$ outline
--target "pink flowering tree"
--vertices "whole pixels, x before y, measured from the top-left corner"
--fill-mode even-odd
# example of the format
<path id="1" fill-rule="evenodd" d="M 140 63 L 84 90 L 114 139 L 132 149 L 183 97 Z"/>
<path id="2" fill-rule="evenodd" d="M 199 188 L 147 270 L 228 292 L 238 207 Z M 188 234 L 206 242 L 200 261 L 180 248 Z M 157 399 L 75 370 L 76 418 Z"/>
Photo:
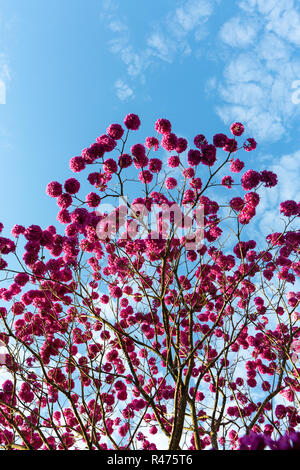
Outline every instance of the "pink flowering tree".
<path id="1" fill-rule="evenodd" d="M 229 135 L 215 134 L 210 144 L 204 135 L 198 134 L 191 143 L 172 132 L 171 123 L 166 119 L 157 119 L 154 135 L 133 142 L 141 123 L 138 115 L 128 114 L 122 124 L 113 124 L 91 145 L 70 160 L 70 169 L 82 178 L 69 177 L 65 182 L 53 181 L 47 185 L 47 194 L 56 200 L 59 209 L 56 226 L 13 226 L 12 238 L 0 237 L 0 271 L 2 282 L 0 290 L 0 448 L 33 450 L 104 449 L 228 449 L 249 448 L 255 436 L 276 440 L 296 431 L 300 421 L 298 410 L 300 337 L 298 304 L 300 293 L 295 292 L 296 278 L 300 271 L 299 255 L 300 233 L 294 227 L 300 209 L 296 201 L 283 201 L 277 211 L 283 221 L 282 230 L 267 235 L 263 242 L 247 238 L 247 228 L 251 225 L 264 191 L 277 185 L 277 177 L 272 171 L 247 169 L 249 152 L 256 149 L 255 139 L 241 137 L 245 127 L 239 122 L 231 126 Z"/>

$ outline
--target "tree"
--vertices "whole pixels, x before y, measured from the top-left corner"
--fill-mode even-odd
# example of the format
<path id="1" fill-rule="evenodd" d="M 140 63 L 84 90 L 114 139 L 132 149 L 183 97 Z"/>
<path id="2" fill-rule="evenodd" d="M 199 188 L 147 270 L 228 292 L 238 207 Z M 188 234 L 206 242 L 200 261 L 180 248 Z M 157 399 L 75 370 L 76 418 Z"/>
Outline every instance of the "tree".
<path id="1" fill-rule="evenodd" d="M 256 141 L 249 137 L 241 146 L 238 141 L 245 129 L 241 123 L 231 124 L 231 137 L 221 133 L 214 135 L 211 145 L 201 133 L 195 137 L 190 149 L 187 140 L 175 135 L 167 118 L 155 122 L 156 137 L 147 137 L 144 143 L 128 143 L 140 126 L 139 116 L 130 113 L 124 120 L 125 129 L 119 124 L 112 124 L 93 144 L 71 159 L 69 168 L 76 173 L 92 168 L 86 179 L 94 189 L 85 196 L 87 184 L 72 176 L 63 183 L 52 181 L 47 186 L 47 194 L 56 199 L 59 209 L 57 220 L 64 228 L 63 234 L 53 224 L 44 229 L 37 225 L 12 227 L 14 239 L 0 237 L 1 269 L 3 283 L 0 293 L 3 305 L 0 309 L 1 370 L 4 374 L 0 396 L 0 446 L 5 449 L 197 449 L 237 449 L 255 435 L 276 439 L 297 429 L 300 419 L 297 409 L 300 370 L 297 364 L 300 341 L 298 306 L 300 294 L 291 290 L 300 271 L 299 254 L 300 233 L 292 226 L 300 211 L 296 201 L 282 201 L 279 210 L 285 221 L 282 231 L 268 234 L 264 242 L 246 239 L 247 227 L 255 217 L 263 189 L 277 186 L 277 176 L 271 171 L 246 170 L 237 183 L 232 178 L 244 169 L 245 163 L 236 157 L 238 151 L 250 152 L 256 148 Z M 169 154 L 166 163 L 152 154 L 159 149 Z"/>

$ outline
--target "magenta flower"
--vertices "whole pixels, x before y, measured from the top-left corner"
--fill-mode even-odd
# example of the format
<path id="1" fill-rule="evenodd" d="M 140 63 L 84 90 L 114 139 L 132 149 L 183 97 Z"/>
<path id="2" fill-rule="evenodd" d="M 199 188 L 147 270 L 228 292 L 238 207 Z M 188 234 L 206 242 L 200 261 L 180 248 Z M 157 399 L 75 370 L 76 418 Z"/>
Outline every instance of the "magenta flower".
<path id="1" fill-rule="evenodd" d="M 140 172 L 138 178 L 139 176 L 139 179 L 142 183 L 147 184 L 151 183 L 151 182 L 153 178 L 153 174 L 148 170 L 144 170 Z"/>
<path id="2" fill-rule="evenodd" d="M 186 139 L 181 137 L 177 139 L 177 144 L 175 149 L 178 154 L 183 153 L 187 148 L 188 143 Z"/>
<path id="3" fill-rule="evenodd" d="M 138 130 L 138 127 L 139 129 L 141 123 L 139 118 L 138 115 L 134 114 L 130 113 L 132 114 L 129 114 L 125 117 L 124 122 L 125 126 L 130 130 Z"/>
<path id="4" fill-rule="evenodd" d="M 286 200 L 280 204 L 280 214 L 281 212 L 284 216 L 289 217 L 296 215 L 298 215 L 300 212 L 300 207 L 295 201 L 291 200 Z"/>
<path id="5" fill-rule="evenodd" d="M 99 195 L 93 192 L 90 192 L 86 197 L 86 202 L 88 206 L 93 208 L 97 207 L 100 203 L 101 199 Z"/>
<path id="6" fill-rule="evenodd" d="M 179 156 L 175 155 L 168 158 L 168 163 L 169 167 L 174 168 L 178 167 L 180 164 L 180 160 Z"/>
<path id="7" fill-rule="evenodd" d="M 50 197 L 54 197 L 55 198 L 61 195 L 62 193 L 62 186 L 59 182 L 53 181 L 47 185 L 46 192 Z"/>
<path id="8" fill-rule="evenodd" d="M 260 174 L 257 172 L 253 170 L 247 170 L 243 175 L 241 179 L 241 183 L 244 190 L 250 190 L 258 186 L 261 180 Z"/>
<path id="9" fill-rule="evenodd" d="M 239 173 L 244 167 L 244 162 L 243 162 L 238 159 L 234 160 L 231 160 L 230 170 L 235 173 Z"/>
<path id="10" fill-rule="evenodd" d="M 242 210 L 245 204 L 243 199 L 239 197 L 234 197 L 236 198 L 232 198 L 230 202 L 230 207 L 235 210 L 238 211 Z"/>
<path id="11" fill-rule="evenodd" d="M 118 167 L 116 161 L 110 158 L 104 161 L 103 168 L 105 172 L 110 173 L 116 173 L 118 169 Z"/>
<path id="12" fill-rule="evenodd" d="M 73 172 L 77 173 L 81 171 L 85 168 L 86 164 L 84 160 L 81 156 L 74 156 L 70 161 L 70 168 Z"/>
<path id="13" fill-rule="evenodd" d="M 214 147 L 222 148 L 226 145 L 228 138 L 225 134 L 220 133 L 213 136 L 213 144 L 216 146 Z"/>
<path id="14" fill-rule="evenodd" d="M 128 154 L 122 154 L 119 158 L 118 163 L 121 168 L 127 168 L 131 166 L 132 164 L 132 157 Z"/>
<path id="15" fill-rule="evenodd" d="M 164 133 L 161 142 L 161 144 L 164 149 L 170 152 L 171 151 L 176 149 L 177 145 L 177 140 L 178 140 L 176 135 L 172 133 Z"/>
<path id="16" fill-rule="evenodd" d="M 162 118 L 160 119 L 158 119 L 155 124 L 155 129 L 158 133 L 163 134 L 167 134 L 171 133 L 171 124 L 169 120 Z"/>
<path id="17" fill-rule="evenodd" d="M 153 137 L 147 137 L 145 141 L 145 146 L 149 149 L 154 148 L 155 151 L 157 151 L 159 147 L 159 140 L 157 138 Z"/>
<path id="18" fill-rule="evenodd" d="M 278 178 L 276 174 L 271 171 L 264 170 L 260 172 L 261 182 L 263 182 L 265 187 L 272 187 L 276 186 L 278 182 Z"/>
<path id="19" fill-rule="evenodd" d="M 232 185 L 234 182 L 233 178 L 230 176 L 224 176 L 221 181 L 221 184 L 226 187 L 230 189 L 232 186 Z"/>
<path id="20" fill-rule="evenodd" d="M 162 162 L 161 160 L 156 158 L 153 158 L 149 160 L 149 167 L 148 165 L 149 170 L 153 173 L 159 173 L 161 171 L 162 167 Z"/>
<path id="21" fill-rule="evenodd" d="M 111 152 L 115 148 L 117 144 L 115 140 L 111 137 L 108 135 L 104 134 L 102 135 L 96 139 L 96 143 L 104 147 L 105 152 Z"/>
<path id="22" fill-rule="evenodd" d="M 237 151 L 237 141 L 234 139 L 227 139 L 227 140 L 223 148 L 224 151 L 228 152 L 233 153 Z"/>
<path id="23" fill-rule="evenodd" d="M 79 181 L 75 178 L 70 178 L 65 181 L 64 186 L 65 191 L 70 194 L 75 194 L 79 191 L 80 187 L 80 185 Z"/>
<path id="24" fill-rule="evenodd" d="M 207 140 L 203 134 L 197 134 L 194 139 L 194 143 L 197 148 L 201 150 L 202 148 L 202 146 L 204 146 L 208 145 L 208 141 Z"/>
<path id="25" fill-rule="evenodd" d="M 187 160 L 189 165 L 193 166 L 197 166 L 200 163 L 201 159 L 201 154 L 199 150 L 197 150 L 191 149 L 190 151 L 189 149 Z"/>
<path id="26" fill-rule="evenodd" d="M 107 133 L 112 139 L 117 140 L 121 139 L 124 133 L 124 130 L 120 124 L 111 124 L 107 129 Z"/>
<path id="27" fill-rule="evenodd" d="M 170 177 L 166 179 L 165 184 L 166 188 L 169 189 L 174 189 L 177 185 L 177 180 L 175 178 L 171 177 Z"/>
<path id="28" fill-rule="evenodd" d="M 230 127 L 230 129 L 231 133 L 235 136 L 241 136 L 243 134 L 244 130 L 244 126 L 243 124 L 238 122 L 234 122 Z"/>
<path id="29" fill-rule="evenodd" d="M 216 147 L 213 145 L 204 145 L 203 147 L 202 145 L 202 150 L 201 163 L 208 166 L 213 166 L 216 160 Z"/>
<path id="30" fill-rule="evenodd" d="M 244 143 L 243 146 L 246 151 L 248 151 L 248 152 L 256 149 L 257 145 L 256 141 L 252 138 L 248 138 Z"/>

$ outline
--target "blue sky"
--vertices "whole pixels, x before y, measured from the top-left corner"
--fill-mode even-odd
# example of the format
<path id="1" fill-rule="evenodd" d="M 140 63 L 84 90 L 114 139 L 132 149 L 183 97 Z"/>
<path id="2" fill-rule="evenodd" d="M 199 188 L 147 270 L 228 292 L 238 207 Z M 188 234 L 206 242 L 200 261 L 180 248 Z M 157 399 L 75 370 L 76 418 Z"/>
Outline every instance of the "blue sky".
<path id="1" fill-rule="evenodd" d="M 265 192 L 256 228 L 265 232 L 277 217 L 279 202 L 284 199 L 299 199 L 300 153 L 300 4 L 292 0 L 154 0 L 150 2 L 145 0 L 54 0 L 50 2 L 38 0 L 0 0 L 0 100 L 6 104 L 0 104 L 1 212 L 0 219 L 9 231 L 15 223 L 27 225 L 38 223 L 45 227 L 55 222 L 58 207 L 45 193 L 46 184 L 52 180 L 62 181 L 72 175 L 68 165 L 69 159 L 91 144 L 113 122 L 122 122 L 125 115 L 131 112 L 139 114 L 142 122 L 141 139 L 153 133 L 154 122 L 161 117 L 170 118 L 175 132 L 191 141 L 196 134 L 204 133 L 210 141 L 216 132 L 228 133 L 228 126 L 237 119 L 245 124 L 247 137 L 252 135 L 258 142 L 258 149 L 247 156 L 246 168 L 270 169 L 278 173 L 280 183 L 278 187 Z"/>

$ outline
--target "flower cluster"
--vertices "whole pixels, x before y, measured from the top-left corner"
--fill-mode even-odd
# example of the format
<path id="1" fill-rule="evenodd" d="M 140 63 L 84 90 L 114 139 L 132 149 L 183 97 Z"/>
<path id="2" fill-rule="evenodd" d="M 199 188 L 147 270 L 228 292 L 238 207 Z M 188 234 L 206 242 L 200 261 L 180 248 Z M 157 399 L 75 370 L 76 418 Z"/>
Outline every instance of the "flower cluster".
<path id="1" fill-rule="evenodd" d="M 137 114 L 128 114 L 122 123 L 114 123 L 79 155 L 71 158 L 69 165 L 73 173 L 87 172 L 84 182 L 73 176 L 62 182 L 50 181 L 45 191 L 58 206 L 58 226 L 14 225 L 9 236 L 3 236 L 4 226 L 0 224 L 0 267 L 4 283 L 0 291 L 0 345 L 6 352 L 0 355 L 0 363 L 9 377 L 0 383 L 0 446 L 7 448 L 62 450 L 82 448 L 91 450 L 130 449 L 156 450 L 158 434 L 166 436 L 171 450 L 180 449 L 183 435 L 188 449 L 295 449 L 299 447 L 299 411 L 296 405 L 299 383 L 300 332 L 298 327 L 300 295 L 295 282 L 300 273 L 299 255 L 300 233 L 291 225 L 299 213 L 299 203 L 289 200 L 281 202 L 278 213 L 285 217 L 285 230 L 269 233 L 262 247 L 256 238 L 247 240 L 244 228 L 256 215 L 264 191 L 277 186 L 278 178 L 272 171 L 249 168 L 249 159 L 239 160 L 237 151 L 253 151 L 257 144 L 253 138 L 239 140 L 246 130 L 241 122 L 232 123 L 229 134 L 216 133 L 211 140 L 202 133 L 195 134 L 190 146 L 187 139 L 176 135 L 168 118 L 157 119 L 150 136 L 129 145 L 129 141 L 142 124 Z M 222 203 L 212 191 L 216 185 L 223 196 Z M 234 238 L 227 242 L 230 222 Z M 166 162 L 160 153 L 168 153 Z"/>

